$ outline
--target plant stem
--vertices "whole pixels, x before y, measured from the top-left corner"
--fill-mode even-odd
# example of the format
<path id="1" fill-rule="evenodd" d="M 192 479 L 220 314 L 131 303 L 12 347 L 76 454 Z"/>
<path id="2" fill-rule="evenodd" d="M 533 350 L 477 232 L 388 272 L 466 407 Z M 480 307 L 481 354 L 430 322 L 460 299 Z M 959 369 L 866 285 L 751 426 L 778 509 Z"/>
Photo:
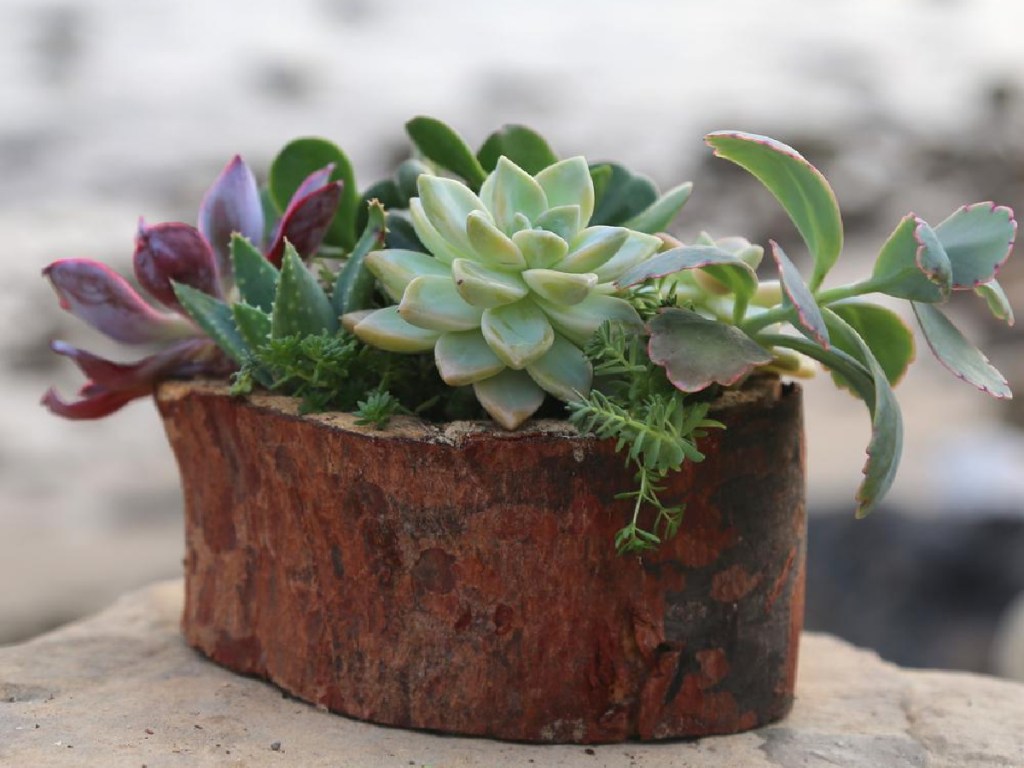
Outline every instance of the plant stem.
<path id="1" fill-rule="evenodd" d="M 816 303 L 820 306 L 825 306 L 839 301 L 877 291 L 873 281 L 869 278 L 863 281 L 822 291 L 815 294 Z M 752 335 L 769 326 L 778 323 L 793 320 L 795 309 L 791 306 L 779 305 L 767 311 L 754 316 L 747 320 L 741 327 L 747 334 Z"/>

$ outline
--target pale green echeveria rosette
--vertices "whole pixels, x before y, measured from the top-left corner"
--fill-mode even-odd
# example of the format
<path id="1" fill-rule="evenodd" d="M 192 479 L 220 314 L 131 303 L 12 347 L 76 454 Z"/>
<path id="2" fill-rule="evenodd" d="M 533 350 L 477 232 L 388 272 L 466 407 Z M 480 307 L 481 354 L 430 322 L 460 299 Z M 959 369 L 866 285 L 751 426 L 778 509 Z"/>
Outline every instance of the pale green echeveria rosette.
<path id="1" fill-rule="evenodd" d="M 561 161 L 532 176 L 503 156 L 476 195 L 460 181 L 432 175 L 419 176 L 418 195 L 408 205 L 415 232 L 431 254 L 395 249 L 376 251 L 365 262 L 396 305 L 366 313 L 345 315 L 343 325 L 366 343 L 393 352 L 419 353 L 433 350 L 440 375 L 451 386 L 472 385 L 480 403 L 503 428 L 515 429 L 541 406 L 546 393 L 567 402 L 590 391 L 593 371 L 582 348 L 605 320 L 640 329 L 642 322 L 633 306 L 615 293 L 612 281 L 656 252 L 662 243 L 657 237 L 620 227 L 587 225 L 594 211 L 595 193 L 587 162 L 581 156 Z"/>

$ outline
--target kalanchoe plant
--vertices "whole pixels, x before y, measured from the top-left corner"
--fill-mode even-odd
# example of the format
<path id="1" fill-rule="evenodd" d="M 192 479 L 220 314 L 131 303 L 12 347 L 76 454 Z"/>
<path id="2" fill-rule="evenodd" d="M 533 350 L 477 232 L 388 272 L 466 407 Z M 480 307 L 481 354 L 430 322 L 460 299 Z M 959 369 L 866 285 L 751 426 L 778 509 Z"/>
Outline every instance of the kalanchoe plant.
<path id="1" fill-rule="evenodd" d="M 73 357 L 91 379 L 80 403 L 67 405 L 50 392 L 45 402 L 62 416 L 85 417 L 107 414 L 165 377 L 222 373 L 235 361 L 237 393 L 261 386 L 302 397 L 304 407 L 356 409 L 361 421 L 380 427 L 395 413 L 416 413 L 433 418 L 476 417 L 481 407 L 506 429 L 515 429 L 533 414 L 562 412 L 578 429 L 614 440 L 636 469 L 632 516 L 615 541 L 620 553 L 649 549 L 677 530 L 684 508 L 661 504 L 659 483 L 685 461 L 698 462 L 700 437 L 721 425 L 706 416 L 716 393 L 759 373 L 807 376 L 821 363 L 838 383 L 865 402 L 873 424 L 856 511 L 867 515 L 892 484 L 902 448 L 902 421 L 892 389 L 914 358 L 914 337 L 897 312 L 863 298 L 872 293 L 909 301 L 928 346 L 952 373 L 999 398 L 1011 396 L 1005 380 L 956 328 L 941 307 L 956 290 L 977 292 L 997 318 L 1013 323 L 1013 313 L 995 275 L 1012 250 L 1016 226 L 1010 209 L 987 203 L 965 206 L 934 227 L 912 214 L 903 219 L 882 247 L 869 277 L 845 286 L 824 287 L 843 246 L 842 222 L 834 194 L 822 174 L 793 149 L 772 139 L 738 132 L 717 132 L 706 137 L 716 154 L 747 169 L 777 198 L 806 244 L 813 265 L 806 278 L 776 241 L 768 244 L 776 279 L 758 279 L 764 248 L 739 237 L 716 238 L 704 233 L 687 245 L 664 233 L 690 196 L 689 183 L 660 194 L 651 181 L 615 163 L 588 164 L 581 156 L 560 160 L 542 137 L 524 126 L 508 126 L 490 135 L 475 153 L 450 126 L 422 116 L 405 126 L 418 154 L 358 196 L 345 153 L 323 139 L 299 139 L 274 159 L 264 200 L 283 214 L 266 235 L 253 175 L 236 158 L 204 200 L 199 231 L 178 223 L 140 229 L 135 273 L 155 299 L 192 320 L 148 307 L 121 278 L 94 262 L 58 262 L 46 270 L 66 307 L 123 343 L 164 341 L 168 348 L 126 370 L 57 342 L 55 350 Z"/>

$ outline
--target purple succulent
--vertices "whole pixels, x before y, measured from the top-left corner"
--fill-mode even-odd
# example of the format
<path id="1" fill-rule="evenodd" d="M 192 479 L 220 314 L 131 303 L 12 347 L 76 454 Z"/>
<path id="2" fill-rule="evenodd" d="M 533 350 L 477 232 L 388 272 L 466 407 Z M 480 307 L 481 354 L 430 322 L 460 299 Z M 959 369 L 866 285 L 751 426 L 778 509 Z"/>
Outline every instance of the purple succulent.
<path id="1" fill-rule="evenodd" d="M 160 350 L 133 363 L 116 363 L 58 340 L 50 344 L 54 352 L 72 359 L 88 379 L 73 402 L 65 401 L 50 387 L 41 402 L 55 414 L 71 419 L 93 419 L 111 414 L 132 400 L 149 395 L 160 380 L 201 375 L 224 376 L 235 366 L 189 317 L 174 295 L 172 282 L 182 283 L 222 300 L 234 287 L 230 255 L 231 234 L 238 232 L 258 246 L 263 246 L 264 215 L 255 176 L 239 155 L 232 158 L 205 195 L 199 211 L 198 228 L 177 221 L 149 226 L 140 220 L 133 260 L 135 276 L 140 286 L 165 308 L 156 308 L 141 297 L 128 281 L 105 265 L 90 259 L 65 259 L 54 262 L 43 270 L 58 296 L 61 307 L 114 340 L 128 345 L 163 344 Z M 279 267 L 286 239 L 306 259 L 318 250 L 340 200 L 341 183 L 329 181 L 332 165 L 311 174 L 298 188 L 276 226 L 265 256 Z"/>

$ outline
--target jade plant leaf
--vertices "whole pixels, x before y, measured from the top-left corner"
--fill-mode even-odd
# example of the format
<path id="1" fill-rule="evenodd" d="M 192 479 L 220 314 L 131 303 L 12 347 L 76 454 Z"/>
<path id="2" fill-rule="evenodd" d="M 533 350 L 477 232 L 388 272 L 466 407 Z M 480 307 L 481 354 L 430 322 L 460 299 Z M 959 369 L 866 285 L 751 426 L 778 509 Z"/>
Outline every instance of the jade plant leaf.
<path id="1" fill-rule="evenodd" d="M 671 189 L 642 211 L 626 221 L 623 225 L 630 229 L 646 233 L 654 233 L 664 230 L 677 216 L 691 196 L 694 185 L 690 182 L 686 182 Z"/>
<path id="2" fill-rule="evenodd" d="M 557 157 L 545 139 L 532 129 L 522 125 L 510 124 L 492 133 L 477 152 L 477 159 L 486 173 L 494 170 L 500 157 L 505 156 L 529 174 L 535 175 L 545 168 L 558 162 Z"/>
<path id="3" fill-rule="evenodd" d="M 794 325 L 809 338 L 827 349 L 830 343 L 828 331 L 820 309 L 799 271 L 782 249 L 775 241 L 770 241 L 771 252 L 778 268 L 783 295 L 783 305 L 796 311 Z"/>
<path id="4" fill-rule="evenodd" d="M 741 166 L 757 178 L 775 196 L 797 228 L 814 259 L 814 268 L 809 284 L 812 291 L 818 288 L 840 254 L 843 243 L 843 228 L 839 208 L 833 191 L 822 174 L 794 149 L 782 143 L 764 136 L 732 131 L 710 133 L 705 139 L 716 155 Z"/>
<path id="5" fill-rule="evenodd" d="M 952 267 L 948 256 L 931 227 L 921 219 L 911 214 L 903 218 L 881 249 L 872 272 L 871 282 L 879 292 L 898 298 L 931 303 L 944 301 L 952 288 Z"/>
<path id="6" fill-rule="evenodd" d="M 899 315 L 887 308 L 873 303 L 858 301 L 848 301 L 832 304 L 829 308 L 858 334 L 867 345 L 885 373 L 890 385 L 895 386 L 902 378 L 915 356 L 913 333 Z M 842 336 L 831 339 L 834 344 L 850 354 L 854 354 L 858 351 L 849 347 Z"/>
<path id="7" fill-rule="evenodd" d="M 620 225 L 647 210 L 658 198 L 658 189 L 651 180 L 638 174 L 634 174 L 622 165 L 614 163 L 602 163 L 589 167 L 595 192 L 595 208 L 589 221 L 590 225 Z"/>
<path id="8" fill-rule="evenodd" d="M 369 217 L 368 222 L 344 266 L 338 274 L 333 290 L 331 300 L 335 315 L 339 316 L 346 312 L 365 309 L 371 306 L 375 287 L 374 275 L 366 266 L 366 258 L 369 253 L 384 246 L 385 237 L 385 211 L 380 202 L 370 202 L 369 207 Z"/>
<path id="9" fill-rule="evenodd" d="M 309 137 L 293 140 L 281 150 L 271 164 L 268 183 L 271 197 L 278 211 L 284 211 L 295 193 L 310 174 L 333 163 L 330 180 L 342 182 L 341 198 L 336 213 L 323 240 L 327 243 L 349 249 L 356 241 L 356 221 L 360 200 L 351 163 L 343 151 L 331 142 L 321 138 Z"/>
<path id="10" fill-rule="evenodd" d="M 232 314 L 237 329 L 244 340 L 252 349 L 257 349 L 269 340 L 272 328 L 272 320 L 271 315 L 257 307 L 242 302 L 232 305 Z"/>
<path id="11" fill-rule="evenodd" d="M 998 370 L 993 367 L 983 353 L 970 343 L 938 307 L 913 301 L 912 305 L 925 339 L 932 351 L 941 363 L 957 377 L 998 398 L 1008 399 L 1013 396 L 1006 380 Z"/>
<path id="12" fill-rule="evenodd" d="M 441 121 L 427 116 L 420 116 L 406 122 L 406 131 L 413 143 L 424 156 L 432 161 L 462 177 L 474 191 L 478 190 L 486 177 L 487 173 L 476 156 L 459 134 L 453 129 Z"/>
<path id="13" fill-rule="evenodd" d="M 992 315 L 997 319 L 1005 321 L 1009 325 L 1014 325 L 1015 320 L 1013 310 L 1006 294 L 996 279 L 974 287 L 974 292 L 985 300 Z"/>
<path id="14" fill-rule="evenodd" d="M 274 298 L 276 294 L 279 272 L 248 239 L 236 233 L 231 240 L 231 259 L 240 296 L 243 301 L 268 313 L 272 311 Z"/>
<path id="15" fill-rule="evenodd" d="M 708 319 L 694 312 L 679 308 L 662 309 L 650 322 L 650 338 L 648 351 L 651 361 L 665 368 L 668 377 L 677 388 L 684 392 L 694 392 L 702 390 L 714 383 L 728 386 L 735 383 L 758 366 L 771 362 L 772 355 L 735 326 Z"/>
<path id="16" fill-rule="evenodd" d="M 415 229 L 409 220 L 397 214 L 389 212 L 385 217 L 386 226 L 385 237 L 385 244 L 387 248 L 393 248 L 426 252 L 426 248 L 417 235 Z"/>
<path id="17" fill-rule="evenodd" d="M 286 247 L 272 314 L 272 338 L 281 338 L 294 335 L 303 336 L 317 335 L 324 331 L 334 333 L 338 327 L 338 320 L 330 302 L 314 276 L 310 273 L 293 247 L 289 243 Z"/>
<path id="18" fill-rule="evenodd" d="M 1014 242 L 1016 223 L 1010 208 L 989 203 L 977 203 L 969 206 L 963 206 L 934 228 L 935 232 L 952 265 L 952 286 L 954 290 L 974 287 L 993 280 L 998 270 L 1009 256 Z"/>
<path id="19" fill-rule="evenodd" d="M 182 283 L 172 283 L 173 289 L 178 300 L 187 313 L 214 342 L 230 357 L 236 362 L 242 363 L 250 356 L 250 349 L 236 327 L 233 318 L 231 307 L 225 303 L 203 292 Z"/>

